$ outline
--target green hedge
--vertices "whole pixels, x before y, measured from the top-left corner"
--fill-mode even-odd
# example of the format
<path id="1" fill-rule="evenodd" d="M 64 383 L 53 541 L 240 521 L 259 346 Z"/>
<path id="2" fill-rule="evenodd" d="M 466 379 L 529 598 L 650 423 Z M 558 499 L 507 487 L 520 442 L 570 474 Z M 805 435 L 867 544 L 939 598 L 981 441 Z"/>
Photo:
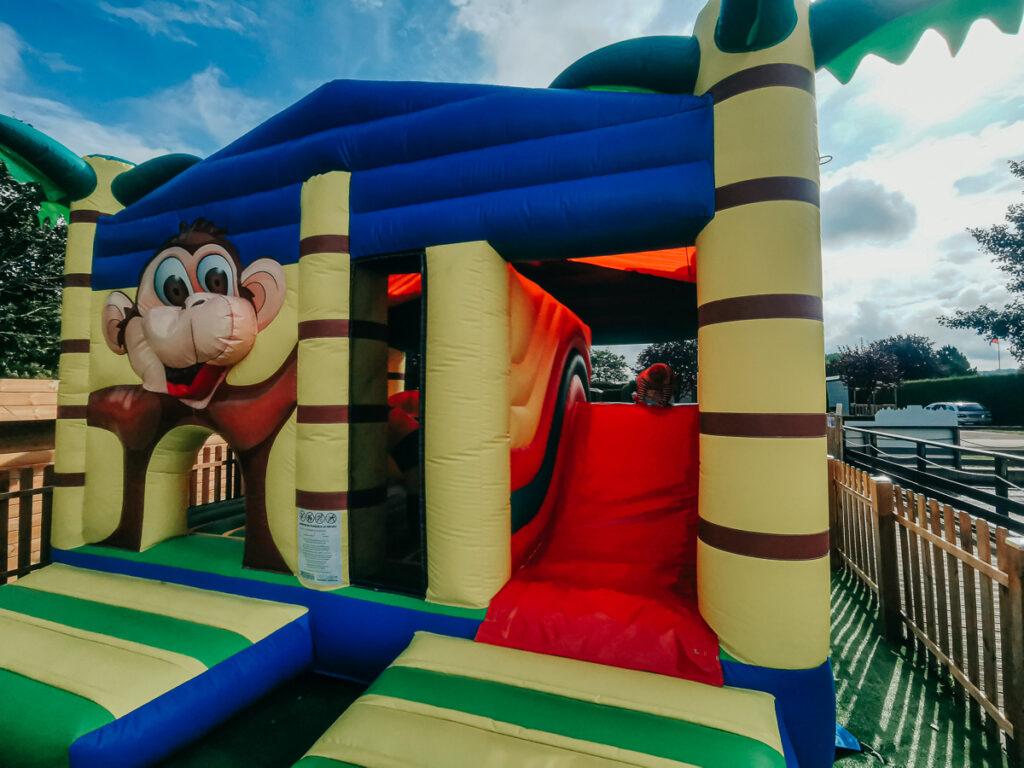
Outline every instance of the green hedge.
<path id="1" fill-rule="evenodd" d="M 901 406 L 910 405 L 925 405 L 940 401 L 977 401 L 991 411 L 994 425 L 1024 425 L 1024 372 L 1014 374 L 981 376 L 977 375 L 905 382 L 898 390 L 898 402 Z"/>

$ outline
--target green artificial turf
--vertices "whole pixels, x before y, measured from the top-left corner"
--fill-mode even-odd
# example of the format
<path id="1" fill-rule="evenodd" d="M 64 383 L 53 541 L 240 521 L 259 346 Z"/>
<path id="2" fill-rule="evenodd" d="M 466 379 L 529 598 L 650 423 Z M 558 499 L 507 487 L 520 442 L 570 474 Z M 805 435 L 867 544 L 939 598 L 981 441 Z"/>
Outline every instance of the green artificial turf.
<path id="1" fill-rule="evenodd" d="M 858 738 L 875 749 L 886 760 L 885 765 L 903 768 L 1004 768 L 1007 763 L 995 730 L 988 730 L 979 716 L 970 709 L 949 676 L 938 671 L 924 654 L 890 645 L 876 629 L 877 612 L 870 591 L 844 569 L 833 573 L 832 598 L 832 659 L 835 671 L 838 705 L 838 720 Z M 835 764 L 841 768 L 881 765 L 877 759 L 863 753 L 844 757 Z"/>

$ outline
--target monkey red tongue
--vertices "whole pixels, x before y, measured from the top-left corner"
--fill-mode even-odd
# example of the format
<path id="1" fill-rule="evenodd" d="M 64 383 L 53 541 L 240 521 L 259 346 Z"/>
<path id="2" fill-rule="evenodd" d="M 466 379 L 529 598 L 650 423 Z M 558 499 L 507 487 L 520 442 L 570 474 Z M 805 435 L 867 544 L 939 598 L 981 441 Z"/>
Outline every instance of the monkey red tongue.
<path id="1" fill-rule="evenodd" d="M 168 394 L 180 398 L 187 398 L 197 400 L 201 400 L 215 387 L 224 371 L 224 367 L 207 364 L 199 364 L 185 369 L 166 368 Z"/>

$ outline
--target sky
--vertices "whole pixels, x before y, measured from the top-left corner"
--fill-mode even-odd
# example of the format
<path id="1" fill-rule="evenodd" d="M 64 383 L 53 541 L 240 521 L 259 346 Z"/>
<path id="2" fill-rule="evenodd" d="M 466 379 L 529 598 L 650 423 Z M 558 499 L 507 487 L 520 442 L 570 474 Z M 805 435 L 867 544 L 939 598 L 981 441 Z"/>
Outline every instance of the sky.
<path id="1" fill-rule="evenodd" d="M 0 112 L 27 121 L 80 154 L 108 154 L 139 162 L 171 151 L 208 155 L 329 80 L 339 78 L 479 82 L 542 88 L 581 55 L 617 40 L 652 34 L 690 34 L 700 0 L 135 0 L 50 0 L 43 6 L 18 0 L 0 0 Z M 846 86 L 824 71 L 817 75 L 820 153 L 834 158 L 822 167 L 822 217 L 826 351 L 899 333 L 918 333 L 962 349 L 980 370 L 996 368 L 995 347 L 971 332 L 943 329 L 935 318 L 956 309 L 1007 301 L 1003 278 L 966 230 L 1002 222 L 1009 204 L 1022 201 L 1020 183 L 1009 174 L 1007 160 L 1024 160 L 1024 35 L 1006 36 L 985 20 L 976 23 L 955 60 L 941 37 L 929 31 L 908 61 L 899 67 L 870 56 Z M 639 348 L 621 349 L 631 358 Z"/>

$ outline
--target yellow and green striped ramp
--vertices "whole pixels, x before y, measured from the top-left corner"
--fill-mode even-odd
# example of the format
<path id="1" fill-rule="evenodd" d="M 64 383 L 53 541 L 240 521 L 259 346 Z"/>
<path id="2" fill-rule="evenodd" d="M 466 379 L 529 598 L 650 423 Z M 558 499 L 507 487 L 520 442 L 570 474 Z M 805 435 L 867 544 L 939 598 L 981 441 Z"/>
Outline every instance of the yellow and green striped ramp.
<path id="1" fill-rule="evenodd" d="M 313 655 L 306 608 L 143 579 L 53 564 L 0 589 L 0 766 L 96 768 L 146 766 L 194 739 L 286 678 L 311 665 Z"/>
<path id="2" fill-rule="evenodd" d="M 476 768 L 483 765 L 522 768 L 585 768 L 622 765 L 661 767 L 698 766 L 702 768 L 784 768 L 787 764 L 773 696 L 765 693 L 735 688 L 718 688 L 675 678 L 505 648 L 419 632 L 409 647 L 316 743 L 294 768 L 389 768 L 427 766 L 442 768 Z"/>

